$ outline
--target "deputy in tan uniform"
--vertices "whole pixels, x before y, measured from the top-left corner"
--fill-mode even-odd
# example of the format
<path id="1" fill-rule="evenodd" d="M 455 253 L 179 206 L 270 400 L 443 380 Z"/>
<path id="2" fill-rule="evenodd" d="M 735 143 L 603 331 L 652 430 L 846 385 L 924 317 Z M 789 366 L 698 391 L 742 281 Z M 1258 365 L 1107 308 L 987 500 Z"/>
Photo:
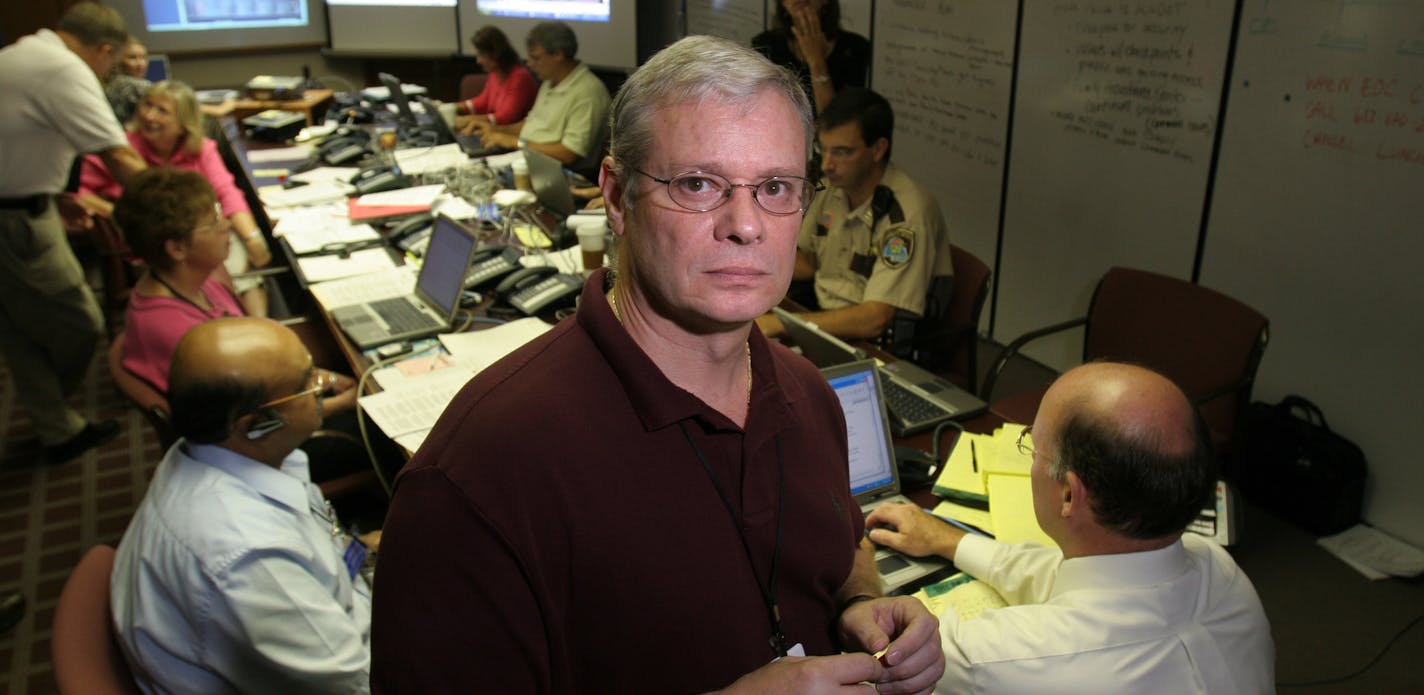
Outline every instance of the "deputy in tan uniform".
<path id="1" fill-rule="evenodd" d="M 894 114 L 888 102 L 874 91 L 856 88 L 841 90 L 819 117 L 818 138 L 823 156 L 822 168 L 828 187 L 817 195 L 802 221 L 795 274 L 797 280 L 812 280 L 820 310 L 802 315 L 836 336 L 851 339 L 884 339 L 893 352 L 904 356 L 920 318 L 937 318 L 947 306 L 952 271 L 948 233 L 944 219 L 933 196 L 890 161 Z M 775 316 L 768 313 L 757 321 L 763 332 L 773 338 L 785 330 Z"/>

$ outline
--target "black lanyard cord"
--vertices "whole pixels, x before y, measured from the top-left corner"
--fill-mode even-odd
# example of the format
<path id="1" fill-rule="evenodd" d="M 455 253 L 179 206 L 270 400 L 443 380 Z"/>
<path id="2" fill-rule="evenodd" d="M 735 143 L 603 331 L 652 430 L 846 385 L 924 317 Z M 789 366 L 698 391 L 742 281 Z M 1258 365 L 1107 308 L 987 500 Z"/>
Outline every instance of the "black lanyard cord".
<path id="1" fill-rule="evenodd" d="M 785 497 L 784 472 L 784 462 L 779 434 L 774 437 L 778 471 L 778 497 L 775 541 L 767 584 L 763 582 L 757 572 L 749 539 L 729 498 L 713 469 L 691 435 L 684 421 L 679 421 L 678 425 L 713 485 L 739 536 L 750 567 L 767 608 L 773 634 L 770 643 L 775 654 L 779 657 L 787 656 L 786 636 L 783 629 L 777 597 L 777 580 L 782 543 L 783 517 Z"/>

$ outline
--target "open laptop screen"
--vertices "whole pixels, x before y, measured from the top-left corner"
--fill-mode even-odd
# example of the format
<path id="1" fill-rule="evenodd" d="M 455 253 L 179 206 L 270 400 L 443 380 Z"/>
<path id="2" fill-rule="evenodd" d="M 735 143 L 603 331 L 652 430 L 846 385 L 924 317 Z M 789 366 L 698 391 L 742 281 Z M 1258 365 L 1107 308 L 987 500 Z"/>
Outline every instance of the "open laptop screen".
<path id="1" fill-rule="evenodd" d="M 434 304 L 447 316 L 453 313 L 461 293 L 468 260 L 477 238 L 460 228 L 458 223 L 445 216 L 439 216 L 436 221 L 417 281 L 417 291 Z"/>
<path id="2" fill-rule="evenodd" d="M 859 362 L 862 368 L 839 375 L 828 374 L 828 380 L 840 400 L 846 420 L 849 451 L 849 479 L 852 496 L 858 496 L 866 492 L 895 484 L 895 467 L 874 361 Z"/>

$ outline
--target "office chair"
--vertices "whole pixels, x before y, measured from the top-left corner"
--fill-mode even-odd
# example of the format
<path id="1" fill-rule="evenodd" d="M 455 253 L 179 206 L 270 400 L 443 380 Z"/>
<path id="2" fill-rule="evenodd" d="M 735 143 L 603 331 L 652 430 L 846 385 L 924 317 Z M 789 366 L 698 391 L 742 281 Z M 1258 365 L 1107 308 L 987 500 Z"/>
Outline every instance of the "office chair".
<path id="1" fill-rule="evenodd" d="M 53 671 L 60 695 L 135 695 L 140 692 L 129 667 L 118 645 L 111 618 L 109 584 L 115 557 L 115 549 L 106 545 L 96 545 L 85 553 L 63 586 L 53 615 L 51 649 Z"/>
<path id="2" fill-rule="evenodd" d="M 961 247 L 951 244 L 951 256 L 953 271 L 952 293 L 947 308 L 942 312 L 940 320 L 922 336 L 917 334 L 915 342 L 916 353 L 930 356 L 922 365 L 966 390 L 974 393 L 978 375 L 977 344 L 977 330 L 982 309 L 986 301 L 991 270 L 983 261 Z"/>
<path id="3" fill-rule="evenodd" d="M 86 232 L 96 253 L 101 283 L 100 301 L 105 321 L 106 332 L 111 340 L 119 330 L 125 313 L 129 295 L 144 266 L 142 261 L 134 257 L 113 220 L 107 216 L 95 215 L 91 217 L 93 223 Z"/>
<path id="4" fill-rule="evenodd" d="M 995 385 L 1010 360 L 1031 340 L 1080 326 L 1084 327 L 1082 361 L 1109 360 L 1130 362 L 1155 369 L 1174 381 L 1198 407 L 1208 427 L 1220 458 L 1235 450 L 1239 421 L 1248 406 L 1254 378 L 1269 337 L 1269 320 L 1250 307 L 1214 290 L 1166 275 L 1115 266 L 1106 272 L 1094 292 L 1087 315 L 1025 333 L 1002 350 L 986 376 L 982 397 L 990 403 L 990 411 L 1010 422 L 1031 423 L 1047 386 L 993 401 Z"/>
<path id="5" fill-rule="evenodd" d="M 482 92 L 488 77 L 487 73 L 479 72 L 464 75 L 461 80 L 459 90 L 459 101 L 464 102 L 477 97 Z"/>

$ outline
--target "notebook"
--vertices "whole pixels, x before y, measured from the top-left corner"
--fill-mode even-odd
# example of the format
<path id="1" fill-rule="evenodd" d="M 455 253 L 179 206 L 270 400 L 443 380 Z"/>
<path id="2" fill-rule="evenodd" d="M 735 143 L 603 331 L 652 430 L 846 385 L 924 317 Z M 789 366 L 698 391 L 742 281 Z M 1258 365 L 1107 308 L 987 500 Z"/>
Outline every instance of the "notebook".
<path id="1" fill-rule="evenodd" d="M 449 126 L 439 114 L 439 107 L 430 99 L 426 97 L 418 97 L 424 109 L 430 129 L 436 134 L 437 144 L 455 142 L 468 157 L 477 158 L 511 151 L 506 148 L 485 146 L 482 141 L 482 136 L 477 134 L 460 134 L 453 132 Z"/>
<path id="2" fill-rule="evenodd" d="M 473 232 L 446 216 L 442 215 L 436 219 L 424 262 L 417 277 L 414 293 L 340 308 L 331 312 L 331 317 L 360 349 L 366 350 L 386 343 L 424 337 L 449 330 L 463 289 L 464 277 L 478 242 Z"/>
<path id="3" fill-rule="evenodd" d="M 885 395 L 895 436 L 905 436 L 926 430 L 945 420 L 967 418 L 983 412 L 987 407 L 986 403 L 973 394 L 906 360 L 899 360 L 879 367 L 885 385 Z M 866 353 L 789 312 L 775 306 L 772 310 L 781 321 L 788 335 L 806 358 L 818 367 L 825 368 L 867 358 Z"/>
<path id="4" fill-rule="evenodd" d="M 846 419 L 849 458 L 850 491 L 865 514 L 882 504 L 894 502 L 913 503 L 902 495 L 887 413 L 882 395 L 880 373 L 874 360 L 861 360 L 822 369 L 840 402 Z M 886 591 L 891 592 L 918 586 L 950 566 L 943 558 L 913 558 L 885 547 L 877 547 L 875 560 Z"/>

